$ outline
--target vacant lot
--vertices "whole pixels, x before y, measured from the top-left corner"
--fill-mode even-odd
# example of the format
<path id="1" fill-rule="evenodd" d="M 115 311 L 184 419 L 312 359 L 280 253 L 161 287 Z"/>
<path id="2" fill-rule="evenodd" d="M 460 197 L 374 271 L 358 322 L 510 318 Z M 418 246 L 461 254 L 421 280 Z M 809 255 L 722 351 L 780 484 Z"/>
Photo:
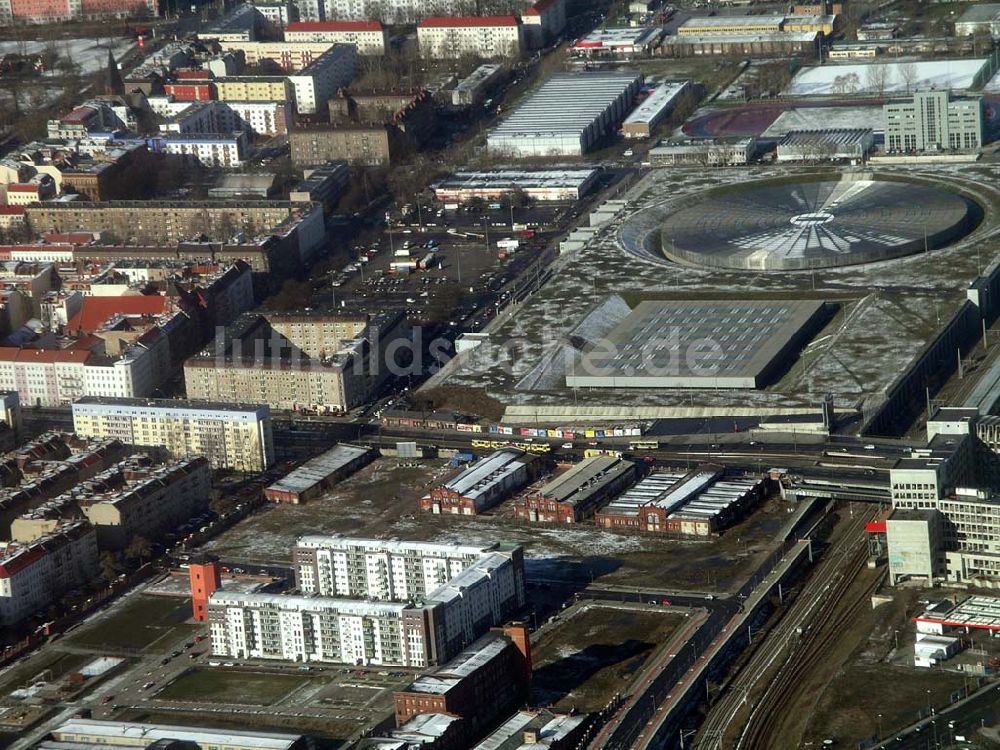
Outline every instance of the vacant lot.
<path id="1" fill-rule="evenodd" d="M 211 701 L 226 704 L 270 705 L 307 683 L 309 678 L 293 675 L 236 670 L 232 671 L 219 669 L 196 669 L 185 672 L 156 694 L 156 699 L 191 702 Z"/>
<path id="2" fill-rule="evenodd" d="M 198 627 L 184 624 L 191 616 L 191 599 L 140 595 L 135 595 L 111 605 L 110 609 L 66 639 L 72 646 L 88 648 L 98 651 L 133 650 L 144 650 L 152 647 L 157 649 L 157 642 L 169 635 L 189 631 L 193 633 Z M 160 650 L 167 650 L 164 643 Z"/>
<path id="3" fill-rule="evenodd" d="M 486 515 L 473 517 L 434 515 L 417 510 L 417 500 L 453 472 L 442 460 L 425 460 L 416 465 L 387 458 L 374 462 L 320 498 L 307 504 L 273 506 L 247 519 L 208 544 L 206 549 L 223 557 L 251 562 L 287 561 L 296 538 L 306 533 L 342 533 L 350 536 L 487 545 L 500 541 L 522 544 L 526 550 L 529 580 L 564 581 L 577 589 L 580 583 L 594 581 L 639 586 L 667 586 L 705 591 L 723 591 L 738 588 L 747 573 L 773 549 L 777 532 L 788 519 L 788 505 L 774 499 L 719 539 L 684 540 L 605 531 L 588 522 L 567 526 L 529 525 L 511 518 L 510 500 Z"/>
<path id="4" fill-rule="evenodd" d="M 684 618 L 678 614 L 592 605 L 587 605 L 579 609 L 557 627 L 544 634 L 534 650 L 533 700 L 535 704 L 553 704 L 560 708 L 572 708 L 586 712 L 601 709 L 616 691 L 623 690 L 640 671 L 642 666 L 656 648 L 666 642 Z"/>

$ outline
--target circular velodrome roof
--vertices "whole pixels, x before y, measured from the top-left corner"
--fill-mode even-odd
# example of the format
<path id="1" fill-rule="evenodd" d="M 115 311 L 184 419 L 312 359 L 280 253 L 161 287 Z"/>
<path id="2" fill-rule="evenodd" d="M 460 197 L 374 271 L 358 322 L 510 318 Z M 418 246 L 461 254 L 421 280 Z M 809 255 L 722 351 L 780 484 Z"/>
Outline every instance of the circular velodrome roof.
<path id="1" fill-rule="evenodd" d="M 763 181 L 712 191 L 666 217 L 661 230 L 661 248 L 669 259 L 689 265 L 750 270 L 794 270 L 851 265 L 890 259 L 946 245 L 970 232 L 978 221 L 978 208 L 963 196 L 940 188 L 914 183 L 868 177 L 846 176 L 842 178 L 792 181 Z"/>

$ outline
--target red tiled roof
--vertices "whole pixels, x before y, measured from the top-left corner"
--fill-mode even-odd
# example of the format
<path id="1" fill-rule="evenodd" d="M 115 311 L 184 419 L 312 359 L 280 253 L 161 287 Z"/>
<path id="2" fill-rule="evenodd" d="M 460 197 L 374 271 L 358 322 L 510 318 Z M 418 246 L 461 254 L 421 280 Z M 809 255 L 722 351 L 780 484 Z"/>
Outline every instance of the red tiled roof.
<path id="1" fill-rule="evenodd" d="M 540 15 L 540 12 L 549 8 L 561 0 L 539 0 L 523 12 L 523 15 Z"/>
<path id="2" fill-rule="evenodd" d="M 21 206 L 14 206 L 0 205 L 0 214 L 5 215 L 23 215 L 25 212 L 25 207 Z"/>
<path id="3" fill-rule="evenodd" d="M 39 185 L 19 183 L 12 183 L 7 186 L 8 192 L 37 192 L 39 188 Z"/>
<path id="4" fill-rule="evenodd" d="M 149 316 L 162 314 L 168 310 L 169 301 L 166 297 L 158 295 L 128 295 L 124 296 L 99 297 L 91 296 L 85 297 L 80 312 L 68 322 L 67 331 L 74 333 L 79 331 L 90 333 L 99 329 L 101 325 L 117 313 L 127 316 Z"/>
<path id="5" fill-rule="evenodd" d="M 0 578 L 9 578 L 44 556 L 45 552 L 44 548 L 40 545 L 35 545 L 27 548 L 22 547 L 16 552 L 4 563 L 0 565 Z"/>
<path id="6" fill-rule="evenodd" d="M 209 79 L 212 77 L 210 71 L 199 69 L 190 69 L 186 70 L 177 70 L 173 73 L 178 80 L 193 80 L 204 81 Z"/>
<path id="7" fill-rule="evenodd" d="M 380 21 L 339 21 L 290 22 L 286 27 L 286 31 L 316 32 L 331 31 L 382 31 L 383 27 Z"/>
<path id="8" fill-rule="evenodd" d="M 484 16 L 480 17 L 466 16 L 449 16 L 447 17 L 430 17 L 423 20 L 418 24 L 418 28 L 452 28 L 475 27 L 517 26 L 519 20 L 513 16 Z"/>
<path id="9" fill-rule="evenodd" d="M 15 362 L 37 362 L 44 363 L 69 362 L 84 363 L 91 355 L 89 351 L 84 351 L 68 349 L 38 349 L 11 347 L 0 347 L 0 361 Z"/>

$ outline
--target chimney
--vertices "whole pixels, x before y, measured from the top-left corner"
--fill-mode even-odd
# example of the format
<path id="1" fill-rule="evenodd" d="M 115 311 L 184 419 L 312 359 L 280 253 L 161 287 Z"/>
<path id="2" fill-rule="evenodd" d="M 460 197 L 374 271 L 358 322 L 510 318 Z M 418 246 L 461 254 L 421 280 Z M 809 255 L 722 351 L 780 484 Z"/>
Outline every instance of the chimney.
<path id="1" fill-rule="evenodd" d="M 529 628 L 523 621 L 515 621 L 504 627 L 503 632 L 513 643 L 521 654 L 523 665 L 523 677 L 526 685 L 530 684 L 533 668 Z"/>

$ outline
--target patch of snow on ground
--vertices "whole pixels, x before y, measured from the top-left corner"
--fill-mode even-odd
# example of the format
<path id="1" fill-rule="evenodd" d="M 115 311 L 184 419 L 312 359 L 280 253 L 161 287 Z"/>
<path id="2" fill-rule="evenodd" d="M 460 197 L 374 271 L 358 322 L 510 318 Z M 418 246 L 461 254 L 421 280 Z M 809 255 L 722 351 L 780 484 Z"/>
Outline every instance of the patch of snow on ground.
<path id="1" fill-rule="evenodd" d="M 917 61 L 901 63 L 862 63 L 842 65 L 826 65 L 804 68 L 793 79 L 783 94 L 789 96 L 824 96 L 852 94 L 879 93 L 877 88 L 882 88 L 885 93 L 905 93 L 909 90 L 946 89 L 963 90 L 970 87 L 976 74 L 986 64 L 986 58 L 928 61 Z M 914 74 L 908 86 L 900 69 L 902 64 L 912 67 Z M 875 71 L 885 71 L 885 86 L 880 86 Z"/>

